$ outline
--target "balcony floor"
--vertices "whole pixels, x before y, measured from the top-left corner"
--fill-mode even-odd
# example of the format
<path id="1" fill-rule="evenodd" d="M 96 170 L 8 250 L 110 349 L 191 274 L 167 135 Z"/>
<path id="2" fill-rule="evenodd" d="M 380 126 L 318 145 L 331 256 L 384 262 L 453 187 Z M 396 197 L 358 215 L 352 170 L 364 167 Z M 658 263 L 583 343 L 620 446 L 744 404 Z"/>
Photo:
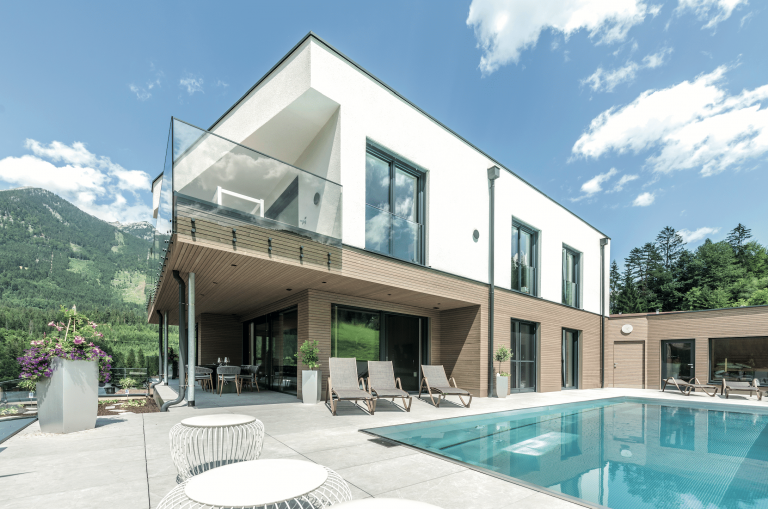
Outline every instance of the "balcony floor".
<path id="1" fill-rule="evenodd" d="M 169 453 L 169 429 L 188 416 L 217 413 L 239 413 L 257 416 L 265 425 L 267 433 L 261 458 L 291 458 L 316 462 L 334 469 L 348 481 L 356 499 L 371 496 L 420 500 L 447 509 L 500 507 L 561 509 L 580 506 L 402 446 L 385 446 L 358 430 L 364 428 L 619 396 L 632 396 L 765 407 L 754 398 L 737 395 L 728 400 L 695 394 L 691 397 L 655 390 L 609 389 L 519 394 L 503 400 L 485 398 L 475 399 L 470 410 L 449 403 L 437 408 L 414 398 L 412 412 L 405 413 L 386 401 L 379 401 L 374 417 L 349 403 L 341 404 L 335 418 L 324 404 L 304 405 L 293 396 L 272 392 L 215 395 L 196 390 L 197 407 L 175 406 L 168 413 L 136 414 L 98 418 L 96 429 L 65 435 L 42 434 L 36 422 L 0 446 L 0 497 L 4 508 L 54 507 L 59 508 L 154 508 L 176 484 L 176 472 Z M 174 396 L 171 386 L 160 389 L 166 397 Z"/>

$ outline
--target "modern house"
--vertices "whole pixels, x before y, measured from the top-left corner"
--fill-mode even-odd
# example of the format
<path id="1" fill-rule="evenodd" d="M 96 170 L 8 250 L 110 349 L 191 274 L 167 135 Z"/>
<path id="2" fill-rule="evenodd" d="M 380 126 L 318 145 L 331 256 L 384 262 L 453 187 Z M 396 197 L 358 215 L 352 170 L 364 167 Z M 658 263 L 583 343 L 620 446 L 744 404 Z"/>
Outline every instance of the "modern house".
<path id="1" fill-rule="evenodd" d="M 232 364 L 260 365 L 261 386 L 300 395 L 302 365 L 297 365 L 296 350 L 305 340 L 317 340 L 325 380 L 329 356 L 356 357 L 361 377 L 369 360 L 391 360 L 405 390 L 418 390 L 421 364 L 442 364 L 459 385 L 480 397 L 488 395 L 497 365 L 491 355 L 502 345 L 512 350 L 513 359 L 499 368 L 511 374 L 511 393 L 601 387 L 602 331 L 608 296 L 609 238 L 422 110 L 311 32 L 206 131 L 172 118 L 164 172 L 153 182 L 154 212 L 161 235 L 156 239 L 157 285 L 147 305 L 149 322 L 185 323 L 194 338 L 192 359 L 196 365 L 212 364 L 227 356 Z"/>

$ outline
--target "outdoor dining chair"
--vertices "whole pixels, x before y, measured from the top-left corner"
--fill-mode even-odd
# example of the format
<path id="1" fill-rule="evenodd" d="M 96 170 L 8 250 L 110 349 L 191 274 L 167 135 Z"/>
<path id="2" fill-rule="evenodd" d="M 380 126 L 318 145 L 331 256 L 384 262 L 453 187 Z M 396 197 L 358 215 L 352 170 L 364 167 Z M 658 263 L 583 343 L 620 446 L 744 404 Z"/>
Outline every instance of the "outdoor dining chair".
<path id="1" fill-rule="evenodd" d="M 422 389 L 426 388 L 434 405 L 439 408 L 440 398 L 444 399 L 448 395 L 454 395 L 458 396 L 464 406 L 469 409 L 472 399 L 472 395 L 467 391 L 457 387 L 455 379 L 451 377 L 454 386 L 450 385 L 446 376 L 443 365 L 422 365 L 422 370 L 423 378 L 420 385 L 418 397 L 420 398 Z M 432 392 L 436 392 L 438 396 L 436 403 Z M 469 396 L 469 401 L 465 402 L 462 396 Z"/>
<path id="2" fill-rule="evenodd" d="M 339 401 L 364 401 L 370 414 L 373 415 L 375 410 L 376 402 L 373 396 L 359 387 L 364 384 L 362 377 L 358 379 L 357 367 L 355 358 L 337 358 L 331 357 L 329 360 L 329 367 L 330 373 L 326 393 L 326 403 L 329 404 L 333 415 L 337 415 L 336 410 Z"/>
<path id="3" fill-rule="evenodd" d="M 241 391 L 239 380 L 239 376 L 241 368 L 238 366 L 221 366 L 217 368 L 218 382 L 219 394 L 222 395 L 224 384 L 228 382 L 234 382 L 238 396 Z"/>
<path id="4" fill-rule="evenodd" d="M 239 376 L 241 389 L 244 383 L 248 384 L 251 392 L 255 383 L 258 392 L 260 392 L 257 379 L 261 364 L 256 365 L 250 365 L 242 366 L 243 369 L 248 371 L 248 374 L 245 375 L 241 373 Z"/>
<path id="5" fill-rule="evenodd" d="M 404 408 L 408 413 L 411 407 L 412 399 L 409 393 L 403 390 L 400 378 L 395 378 L 394 374 L 393 363 L 390 361 L 368 361 L 368 392 L 378 399 L 383 398 L 391 398 L 393 403 L 396 398 L 402 398 Z"/>
<path id="6" fill-rule="evenodd" d="M 213 371 L 212 369 L 199 366 L 195 366 L 195 382 L 200 381 L 201 387 L 205 392 L 207 386 L 213 392 L 213 381 L 212 377 Z"/>

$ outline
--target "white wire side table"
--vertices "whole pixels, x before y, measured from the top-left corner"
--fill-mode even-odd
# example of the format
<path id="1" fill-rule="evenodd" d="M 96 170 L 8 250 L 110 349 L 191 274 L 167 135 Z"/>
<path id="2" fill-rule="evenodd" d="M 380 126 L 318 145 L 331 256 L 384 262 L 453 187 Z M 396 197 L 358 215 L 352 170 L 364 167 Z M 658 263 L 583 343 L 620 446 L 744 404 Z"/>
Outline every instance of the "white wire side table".
<path id="1" fill-rule="evenodd" d="M 189 479 L 178 485 L 160 501 L 157 509 L 221 509 L 225 508 L 260 509 L 318 509 L 352 500 L 350 487 L 336 472 L 321 465 L 301 460 L 275 459 L 242 462 L 217 468 Z"/>
<path id="2" fill-rule="evenodd" d="M 170 431 L 170 450 L 173 461 L 178 471 L 177 482 L 181 482 L 214 468 L 235 463 L 258 459 L 262 449 L 264 436 L 264 427 L 262 422 L 251 416 L 235 414 L 217 414 L 188 418 L 175 425 Z"/>

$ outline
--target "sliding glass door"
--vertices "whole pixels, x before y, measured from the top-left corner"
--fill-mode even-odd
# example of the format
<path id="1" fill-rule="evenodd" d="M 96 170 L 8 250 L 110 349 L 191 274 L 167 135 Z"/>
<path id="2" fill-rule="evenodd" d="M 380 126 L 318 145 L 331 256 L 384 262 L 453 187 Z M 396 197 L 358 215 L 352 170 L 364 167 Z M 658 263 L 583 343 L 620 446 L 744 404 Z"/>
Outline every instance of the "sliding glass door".
<path id="1" fill-rule="evenodd" d="M 536 390 L 536 325 L 535 323 L 512 320 L 511 329 L 512 333 L 511 344 L 511 351 L 510 392 L 530 392 Z"/>
<path id="2" fill-rule="evenodd" d="M 354 357 L 357 361 L 358 376 L 366 377 L 368 368 L 367 361 L 392 360 L 395 377 L 400 378 L 403 389 L 407 391 L 417 391 L 420 379 L 420 364 L 428 362 L 426 354 L 427 348 L 426 335 L 427 319 L 421 317 L 333 305 L 332 310 L 331 353 L 332 357 Z"/>
<path id="3" fill-rule="evenodd" d="M 568 329 L 563 329 L 562 334 L 562 389 L 577 389 L 579 382 L 578 378 L 579 366 L 579 331 Z"/>
<path id="4" fill-rule="evenodd" d="M 296 307 L 259 317 L 245 324 L 245 333 L 243 355 L 244 363 L 251 365 L 259 366 L 258 377 L 260 384 L 271 389 L 292 394 L 297 394 L 297 360 L 295 356 L 298 349 L 298 315 Z"/>

